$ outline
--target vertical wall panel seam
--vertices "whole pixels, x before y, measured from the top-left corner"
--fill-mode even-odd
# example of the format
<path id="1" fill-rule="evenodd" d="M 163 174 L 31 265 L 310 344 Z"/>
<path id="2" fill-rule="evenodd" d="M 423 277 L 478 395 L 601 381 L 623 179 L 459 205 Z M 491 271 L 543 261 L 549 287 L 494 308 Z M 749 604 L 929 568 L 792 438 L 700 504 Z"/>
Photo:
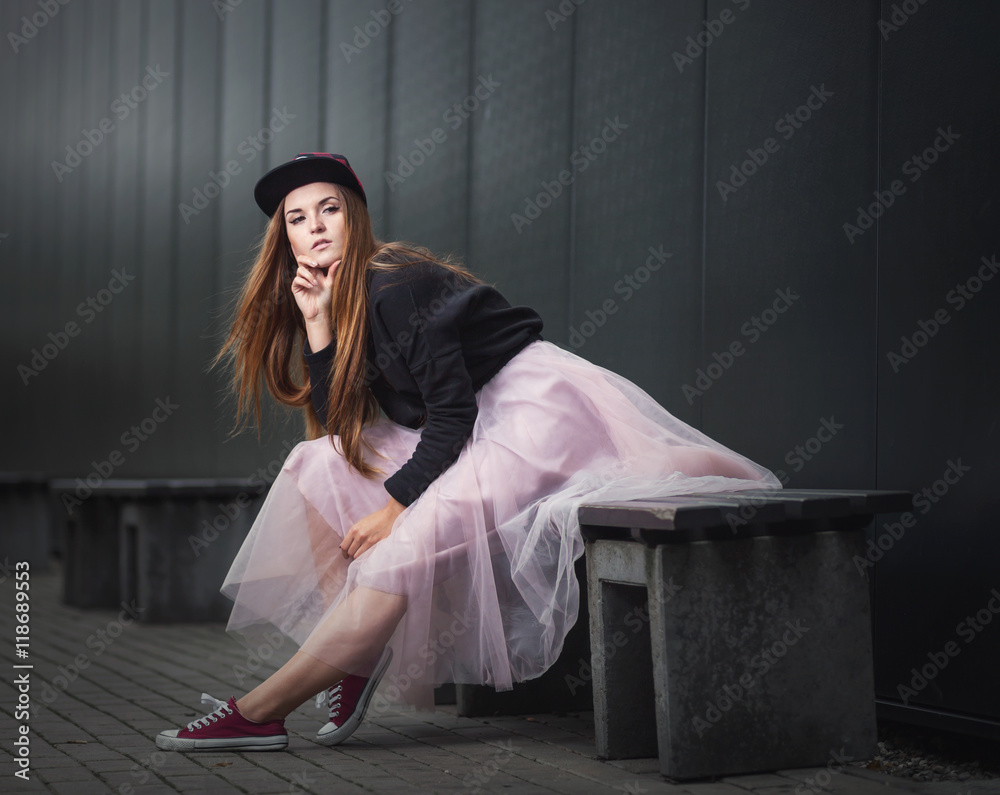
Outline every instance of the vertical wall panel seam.
<path id="1" fill-rule="evenodd" d="M 225 169 L 223 130 L 224 86 L 224 75 L 225 61 L 223 28 L 224 20 L 220 20 L 215 32 L 215 66 L 214 145 L 213 159 L 220 171 Z M 217 316 L 215 312 L 219 298 L 221 286 L 220 270 L 222 265 L 221 248 L 223 221 L 222 203 L 214 205 L 211 260 L 214 265 L 212 272 L 211 292 L 212 314 Z M 206 368 L 209 362 L 204 362 Z M 202 373 L 207 373 L 206 369 Z"/>
<path id="2" fill-rule="evenodd" d="M 262 126 L 266 126 L 270 117 L 270 113 L 272 90 L 273 32 L 274 28 L 274 7 L 273 0 L 268 0 L 264 11 L 265 25 L 264 35 L 263 72 L 263 85 L 264 101 L 260 109 L 262 115 L 260 119 Z M 269 164 L 265 162 L 264 167 L 265 172 Z"/>
<path id="3" fill-rule="evenodd" d="M 94 13 L 93 6 L 84 6 L 81 28 L 84 32 L 84 42 L 79 49 L 80 91 L 82 101 L 80 110 L 81 118 L 86 118 L 88 97 L 87 93 L 92 81 L 89 52 L 91 45 L 89 33 Z M 86 295 L 89 291 L 87 265 L 86 257 L 78 257 L 77 262 L 77 295 Z M 83 201 L 76 220 L 80 224 L 77 231 L 81 240 L 86 238 L 85 228 L 93 208 L 90 202 Z M 92 162 L 88 162 L 79 168 L 82 197 L 90 196 L 90 180 L 87 175 L 92 173 L 94 166 Z M 34 72 L 33 77 L 38 75 Z"/>
<path id="4" fill-rule="evenodd" d="M 21 179 L 19 168 L 10 167 L 7 178 L 0 182 L 4 215 L 0 221 L 0 231 L 5 232 L 9 229 L 10 238 L 0 246 L 9 246 L 3 253 L 4 264 L 15 268 L 11 283 L 15 295 L 24 296 L 23 300 L 5 303 L 0 329 L 6 340 L 15 342 L 18 348 L 29 348 L 34 329 L 21 321 L 20 312 L 24 310 L 19 307 L 28 305 L 27 277 L 20 265 L 16 244 L 17 240 L 13 220 L 16 215 L 15 186 Z M 15 60 L 12 66 L 7 67 L 6 77 L 11 82 L 2 84 L 6 90 L 9 86 L 10 94 L 4 97 L 15 109 L 19 108 L 18 99 L 18 87 L 22 80 L 19 62 Z M 3 140 L 11 152 L 20 146 L 20 125 L 17 118 L 20 114 L 15 114 L 14 121 L 8 120 L 3 129 Z M 58 92 L 59 76 L 59 52 L 62 48 L 57 46 L 53 92 Z M 19 399 L 15 401 L 14 411 L 29 406 L 23 389 Z M 42 263 L 53 272 L 58 258 L 57 254 L 50 263 Z M 53 188 L 51 209 L 56 212 L 55 197 L 59 192 Z M 58 102 L 49 118 L 58 119 Z M 57 129 L 59 125 L 52 123 L 52 129 Z M 51 144 L 53 152 L 57 144 Z"/>
<path id="5" fill-rule="evenodd" d="M 65 95 L 65 87 L 62 77 L 67 66 L 67 38 L 69 34 L 68 25 L 60 25 L 56 30 L 60 45 L 58 49 L 55 77 L 56 89 L 56 128 L 61 136 L 63 130 L 68 128 Z M 24 70 L 22 61 L 17 71 L 19 77 L 15 86 L 15 107 L 20 107 L 21 98 L 27 89 L 23 81 Z M 69 279 L 64 279 L 64 273 L 60 270 L 60 283 L 56 297 L 58 306 L 63 306 Z M 67 204 L 64 190 L 54 191 L 60 198 L 56 203 L 56 210 L 63 218 Z M 18 113 L 14 136 L 19 146 L 22 140 L 21 133 L 25 115 Z M 13 235 L 16 243 L 14 262 L 23 262 L 23 249 L 17 235 Z M 22 328 L 31 327 L 34 331 L 35 325 L 19 321 L 18 326 Z M 57 261 L 59 256 L 60 246 L 56 245 L 54 249 Z M 20 317 L 23 321 L 26 306 L 20 309 Z M 20 219 L 24 216 L 15 212 L 14 217 Z"/>
<path id="6" fill-rule="evenodd" d="M 117 164 L 116 150 L 120 152 L 125 144 L 116 138 L 115 144 L 110 148 L 109 155 L 107 193 L 104 234 L 105 248 L 105 265 L 113 264 L 116 249 L 114 237 L 114 214 L 117 196 L 116 186 Z M 119 346 L 115 337 L 116 324 L 113 319 L 110 325 L 110 345 L 105 354 L 110 357 L 109 368 L 113 381 L 112 413 L 119 413 L 126 405 L 127 399 L 120 385 L 127 383 L 126 370 L 127 355 L 124 344 Z M 112 0 L 110 4 L 109 27 L 109 48 L 108 97 L 115 97 L 115 80 L 119 71 L 118 52 L 121 9 L 120 0 Z"/>
<path id="7" fill-rule="evenodd" d="M 385 106 L 383 160 L 382 169 L 384 174 L 390 170 L 390 159 L 392 120 L 392 102 L 395 37 L 395 26 L 389 25 L 386 29 L 387 33 L 385 63 Z M 383 214 L 384 235 L 386 240 L 393 240 L 391 208 L 391 191 L 386 193 L 384 189 Z"/>
<path id="8" fill-rule="evenodd" d="M 874 445 L 874 488 L 878 489 L 879 421 L 879 331 L 881 243 L 881 212 L 876 221 L 875 241 L 874 332 L 874 415 L 873 431 Z M 876 37 L 874 32 L 879 30 L 877 19 L 881 19 L 881 0 L 876 0 L 873 4 L 876 18 L 870 28 L 876 40 L 876 135 L 875 139 L 876 169 L 876 184 L 881 196 L 882 156 L 883 133 L 882 122 L 883 100 L 883 37 L 880 32 Z"/>
<path id="9" fill-rule="evenodd" d="M 145 204 L 147 137 L 148 128 L 148 108 L 147 113 L 138 114 L 137 133 L 138 138 L 136 156 L 137 160 L 136 185 L 133 187 L 137 213 L 136 236 L 132 254 L 137 256 L 139 252 L 144 251 L 146 227 Z M 131 362 L 139 366 L 139 390 L 131 385 L 128 393 L 130 400 L 122 407 L 125 408 L 134 400 L 137 392 L 141 390 L 143 381 L 142 374 L 144 357 L 142 348 L 143 334 L 143 319 L 145 314 L 142 310 L 142 298 L 143 292 L 140 287 L 138 313 L 133 315 L 138 321 L 133 343 L 138 349 L 133 348 Z M 149 41 L 148 37 L 149 11 L 148 1 L 139 5 L 138 29 L 139 41 L 139 65 L 149 62 Z"/>
<path id="10" fill-rule="evenodd" d="M 64 192 L 53 168 L 54 162 L 65 159 L 65 149 L 58 149 L 62 142 L 62 102 L 61 91 L 65 25 L 59 25 L 52 35 L 56 37 L 54 87 L 56 94 L 55 107 L 49 110 L 53 134 L 32 153 L 27 104 L 39 87 L 28 74 L 24 53 L 14 53 L 3 66 L 10 88 L 3 125 L 9 153 L 21 152 L 21 157 L 5 162 L 2 177 L 6 214 L 0 221 L 0 230 L 10 236 L 0 244 L 0 256 L 10 275 L 7 286 L 3 328 L 9 333 L 4 338 L 7 343 L 16 345 L 29 368 L 35 338 L 44 334 L 43 327 L 47 322 L 44 307 L 37 307 L 35 291 L 42 286 L 29 277 L 25 264 L 31 262 L 22 246 L 25 235 L 25 220 L 29 209 L 24 199 L 28 183 L 36 178 L 40 186 L 51 179 L 56 184 L 42 191 L 52 217 L 64 217 L 66 202 L 61 197 Z M 66 294 L 66 277 L 61 268 L 59 240 L 52 240 L 50 246 L 55 296 L 48 306 L 60 311 L 72 301 Z M 2 397 L 12 399 L 8 411 L 16 411 L 19 416 L 38 416 L 30 412 L 38 405 L 31 398 L 32 381 L 25 382 L 19 372 L 20 387 L 16 397 L 7 389 Z M 28 468 L 23 456 L 15 455 L 12 470 L 23 471 Z M 6 11 L 11 14 L 21 14 L 22 7 L 13 3 Z M 10 453 L 19 440 L 4 442 Z M 16 24 L 11 32 L 19 31 Z M 32 453 L 37 450 L 32 442 Z"/>
<path id="11" fill-rule="evenodd" d="M 148 114 L 138 114 L 137 134 L 138 138 L 137 154 L 136 193 L 137 220 L 135 253 L 144 251 L 146 227 L 145 204 L 146 168 Z M 140 64 L 149 62 L 149 0 L 139 5 L 139 52 Z M 143 320 L 145 316 L 142 299 L 146 292 L 140 289 L 139 298 L 139 326 L 136 330 L 136 338 L 138 346 L 139 380 L 139 392 L 145 380 L 143 362 L 149 361 L 149 357 L 143 355 Z M 135 395 L 134 386 L 131 395 Z"/>
<path id="12" fill-rule="evenodd" d="M 328 151 L 326 124 L 327 126 L 327 88 L 328 66 L 328 15 L 329 4 L 321 1 L 319 27 L 320 31 L 319 44 L 319 59 L 321 67 L 319 71 L 318 91 L 319 95 L 317 104 L 318 108 L 317 126 L 318 130 L 318 140 L 312 149 L 314 151 Z"/>
<path id="13" fill-rule="evenodd" d="M 472 239 L 472 228 L 473 180 L 472 175 L 473 171 L 475 130 L 475 122 L 468 125 L 465 185 L 466 192 L 465 203 L 465 216 L 463 249 L 465 253 L 466 264 L 470 264 L 473 254 L 471 249 Z M 467 90 L 468 95 L 472 95 L 475 89 L 474 80 L 475 71 L 477 2 L 472 2 L 470 6 Z"/>
<path id="14" fill-rule="evenodd" d="M 174 88 L 174 137 L 172 142 L 171 207 L 178 207 L 180 194 L 182 133 L 184 120 L 184 112 L 182 100 L 182 89 L 184 78 L 183 46 L 184 24 L 182 2 L 175 3 L 175 25 L 173 45 L 174 65 L 176 76 Z M 179 254 L 179 230 L 176 213 L 170 212 L 170 242 L 169 261 L 173 264 L 169 286 L 168 338 L 170 342 L 168 351 L 167 386 L 176 382 L 180 352 L 177 347 L 178 319 L 177 315 L 180 271 Z M 167 455 L 168 465 L 175 471 L 180 461 L 175 436 L 171 435 Z"/>
<path id="15" fill-rule="evenodd" d="M 569 196 L 568 248 L 566 266 L 566 304 L 565 327 L 558 332 L 562 334 L 569 326 L 573 316 L 576 258 L 577 181 L 574 179 L 570 186 Z M 577 101 L 577 70 L 578 20 L 581 14 L 588 13 L 588 9 L 583 8 L 578 10 L 570 18 L 569 75 L 570 89 L 569 128 L 568 141 L 571 155 L 575 150 L 575 140 Z"/>
<path id="16" fill-rule="evenodd" d="M 119 0 L 112 0 L 110 5 L 109 26 L 109 64 L 107 81 L 108 97 L 115 97 L 115 77 L 118 72 L 118 44 Z M 109 150 L 108 179 L 108 207 L 112 207 L 115 194 L 116 177 L 117 171 L 116 167 L 117 159 L 114 154 L 115 149 L 120 149 L 116 139 L 116 145 Z M 110 261 L 114 250 L 113 239 L 114 231 L 113 212 L 105 212 L 105 254 L 106 260 Z M 112 371 L 116 376 L 115 370 L 121 363 L 115 362 L 112 367 Z M 115 349 L 113 340 L 111 350 Z M 114 328 L 112 324 L 112 334 Z"/>
<path id="17" fill-rule="evenodd" d="M 95 13 L 92 5 L 83 7 L 80 27 L 84 40 L 76 50 L 78 56 L 80 104 L 79 108 L 80 120 L 88 116 L 90 98 L 88 93 L 93 81 L 90 53 L 92 43 L 90 34 Z M 84 200 L 91 195 L 91 175 L 95 166 L 94 161 L 87 161 L 78 167 L 80 178 L 80 206 L 74 216 L 76 226 L 74 230 L 79 240 L 86 241 L 89 248 L 88 227 L 94 210 L 93 203 Z M 76 256 L 76 296 L 81 297 L 90 293 L 90 279 L 88 255 Z M 88 364 L 87 349 L 75 354 L 68 376 L 70 383 L 82 379 Z M 73 408 L 73 419 L 82 425 L 88 419 L 89 407 L 77 402 Z M 74 458 L 79 459 L 84 443 L 78 438 L 74 444 Z M 37 79 L 37 68 L 32 73 L 32 80 Z M 33 249 L 29 249 L 31 257 L 35 253 Z M 33 96 L 32 105 L 36 101 Z"/>
<path id="18" fill-rule="evenodd" d="M 701 269 L 701 289 L 698 355 L 698 363 L 704 362 L 706 355 L 707 311 L 707 240 L 708 212 L 707 195 L 709 146 L 708 141 L 709 113 L 709 61 L 712 52 L 706 47 L 702 82 L 703 122 L 702 137 L 702 156 L 703 172 L 702 176 L 701 245 L 700 257 Z M 704 431 L 704 407 L 705 401 L 704 394 L 698 404 L 697 427 Z M 707 23 L 708 15 L 708 0 L 703 0 L 703 23 Z"/>
<path id="19" fill-rule="evenodd" d="M 214 206 L 211 261 L 213 265 L 209 299 L 206 308 L 209 315 L 206 338 L 213 341 L 217 339 L 217 319 L 221 317 L 222 287 L 223 280 L 221 271 L 223 266 L 222 247 L 223 225 L 223 203 Z M 223 117 L 225 81 L 225 38 L 223 34 L 225 22 L 224 18 L 217 23 L 215 34 L 215 111 L 213 123 L 215 127 L 213 159 L 221 170 L 225 169 L 223 130 Z M 218 403 L 212 398 L 217 394 L 213 386 L 219 374 L 211 372 L 211 352 L 199 369 L 205 388 L 209 393 L 208 404 L 214 408 Z M 212 463 L 214 472 L 222 471 L 224 455 L 224 445 L 213 443 Z M 218 418 L 211 415 L 212 437 L 218 425 Z"/>

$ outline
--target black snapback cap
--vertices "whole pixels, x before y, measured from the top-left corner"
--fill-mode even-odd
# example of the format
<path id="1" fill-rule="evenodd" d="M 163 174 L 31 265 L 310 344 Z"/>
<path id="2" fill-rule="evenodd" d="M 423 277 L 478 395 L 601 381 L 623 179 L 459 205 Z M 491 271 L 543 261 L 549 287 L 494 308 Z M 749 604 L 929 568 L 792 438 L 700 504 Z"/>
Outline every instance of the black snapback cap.
<path id="1" fill-rule="evenodd" d="M 259 179 L 254 190 L 254 197 L 257 204 L 268 217 L 272 217 L 277 210 L 283 198 L 294 189 L 315 182 L 329 182 L 347 187 L 359 194 L 367 207 L 367 198 L 361 183 L 345 156 L 339 154 L 323 153 L 300 153 L 290 161 L 275 167 Z"/>

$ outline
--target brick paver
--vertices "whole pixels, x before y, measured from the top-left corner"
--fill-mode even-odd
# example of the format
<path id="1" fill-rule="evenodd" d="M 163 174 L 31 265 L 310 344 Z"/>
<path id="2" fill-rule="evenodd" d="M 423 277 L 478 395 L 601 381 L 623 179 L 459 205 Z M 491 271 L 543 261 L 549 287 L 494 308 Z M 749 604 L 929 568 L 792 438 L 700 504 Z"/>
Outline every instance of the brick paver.
<path id="1" fill-rule="evenodd" d="M 122 625 L 118 611 L 76 609 L 60 604 L 61 579 L 57 570 L 30 578 L 30 658 L 15 660 L 13 577 L 0 582 L 0 662 L 7 673 L 0 681 L 0 792 L 101 793 L 213 793 L 469 793 L 478 792 L 587 794 L 636 793 L 687 795 L 805 795 L 809 793 L 960 795 L 1000 795 L 1000 780 L 954 784 L 916 784 L 855 768 L 779 771 L 767 774 L 728 777 L 712 782 L 674 783 L 659 775 L 656 759 L 603 761 L 596 758 L 591 714 L 464 719 L 452 707 L 440 707 L 433 713 L 380 710 L 342 747 L 324 748 L 311 740 L 325 716 L 309 702 L 286 720 L 291 742 L 286 752 L 186 754 L 158 751 L 153 738 L 161 729 L 179 726 L 209 711 L 198 702 L 203 691 L 222 699 L 248 691 L 292 653 L 292 648 L 278 649 L 272 659 L 249 675 L 247 652 L 224 632 L 224 624 Z M 14 743 L 21 720 L 15 717 L 17 663 L 30 663 L 30 782 L 15 777 Z"/>

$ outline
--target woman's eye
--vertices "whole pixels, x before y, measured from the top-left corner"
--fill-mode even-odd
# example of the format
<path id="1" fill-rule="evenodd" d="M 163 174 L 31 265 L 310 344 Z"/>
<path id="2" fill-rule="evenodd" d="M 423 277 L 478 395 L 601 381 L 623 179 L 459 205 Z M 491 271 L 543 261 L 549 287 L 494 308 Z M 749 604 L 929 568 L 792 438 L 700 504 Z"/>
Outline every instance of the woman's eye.
<path id="1" fill-rule="evenodd" d="M 294 225 L 298 223 L 299 221 L 303 220 L 304 216 L 298 216 L 291 219 L 290 223 Z"/>
<path id="2" fill-rule="evenodd" d="M 329 205 L 323 209 L 325 213 L 327 210 L 335 212 L 339 209 L 337 206 L 331 205 Z"/>

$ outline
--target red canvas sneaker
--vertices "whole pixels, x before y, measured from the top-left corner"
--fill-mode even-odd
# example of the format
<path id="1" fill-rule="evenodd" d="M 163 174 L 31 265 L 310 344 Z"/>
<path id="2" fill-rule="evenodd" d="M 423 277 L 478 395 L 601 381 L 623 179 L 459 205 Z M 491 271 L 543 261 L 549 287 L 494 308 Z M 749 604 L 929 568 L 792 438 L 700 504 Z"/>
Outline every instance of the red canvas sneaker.
<path id="1" fill-rule="evenodd" d="M 348 675 L 336 685 L 326 691 L 329 708 L 329 721 L 319 730 L 316 739 L 321 745 L 334 746 L 346 740 L 360 725 L 374 693 L 392 658 L 392 650 L 388 646 L 383 650 L 369 678 L 353 675 Z"/>
<path id="2" fill-rule="evenodd" d="M 163 730 L 156 738 L 157 747 L 166 750 L 188 751 L 199 750 L 234 750 L 253 751 L 285 749 L 289 742 L 283 719 L 257 723 L 245 718 L 236 707 L 235 697 L 231 697 L 227 703 L 202 693 L 202 703 L 213 704 L 217 707 L 215 711 L 190 723 L 184 729 Z"/>

